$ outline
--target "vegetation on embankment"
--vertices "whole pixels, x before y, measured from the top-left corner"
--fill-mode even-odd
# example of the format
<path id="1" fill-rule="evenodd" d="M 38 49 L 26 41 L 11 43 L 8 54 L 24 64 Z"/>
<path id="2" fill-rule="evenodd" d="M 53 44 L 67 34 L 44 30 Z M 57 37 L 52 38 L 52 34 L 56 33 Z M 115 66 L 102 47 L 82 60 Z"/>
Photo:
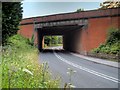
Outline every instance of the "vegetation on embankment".
<path id="1" fill-rule="evenodd" d="M 112 28 L 108 30 L 108 35 L 107 39 L 105 43 L 100 45 L 99 47 L 94 49 L 92 52 L 97 53 L 110 54 L 117 55 L 119 58 L 120 52 L 120 29 L 114 28 Z"/>
<path id="2" fill-rule="evenodd" d="M 29 42 L 30 41 L 24 38 L 19 35 L 14 35 L 8 39 L 8 43 L 7 45 L 3 47 L 2 60 L 2 88 L 58 88 L 59 86 L 59 80 L 55 79 L 56 80 L 51 79 L 51 78 L 50 74 L 48 70 L 48 66 L 47 63 L 40 65 L 38 59 L 38 52 L 36 48 L 28 44 Z"/>

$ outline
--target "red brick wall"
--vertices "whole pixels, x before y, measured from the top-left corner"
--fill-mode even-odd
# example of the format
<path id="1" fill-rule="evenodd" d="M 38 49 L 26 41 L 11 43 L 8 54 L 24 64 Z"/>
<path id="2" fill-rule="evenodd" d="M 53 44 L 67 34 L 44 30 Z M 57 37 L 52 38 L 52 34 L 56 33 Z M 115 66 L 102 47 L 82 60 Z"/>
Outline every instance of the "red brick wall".
<path id="1" fill-rule="evenodd" d="M 21 25 L 20 27 L 20 31 L 19 29 L 18 34 L 21 34 L 23 37 L 31 39 L 33 33 L 34 27 L 34 25 L 33 24 L 29 24 L 27 25 Z M 35 34 L 35 42 L 33 43 L 37 44 L 37 31 Z"/>
<path id="2" fill-rule="evenodd" d="M 34 28 L 33 24 L 28 24 L 30 25 L 21 25 L 20 27 L 20 31 L 19 29 L 18 33 L 27 38 L 31 38 L 32 36 L 32 35 Z"/>
<path id="3" fill-rule="evenodd" d="M 118 27 L 116 28 L 120 27 L 120 25 L 118 25 L 120 22 L 120 21 L 117 20 L 120 20 L 120 17 L 105 17 L 103 18 L 92 18 L 88 20 L 88 29 L 82 30 L 81 34 L 80 43 L 80 47 L 81 53 L 83 53 L 88 52 L 97 47 L 101 44 L 105 42 L 107 37 L 107 32 L 109 28 L 114 27 Z"/>
<path id="4" fill-rule="evenodd" d="M 113 17 L 111 20 L 112 25 L 110 26 L 120 28 L 120 16 L 116 17 Z"/>

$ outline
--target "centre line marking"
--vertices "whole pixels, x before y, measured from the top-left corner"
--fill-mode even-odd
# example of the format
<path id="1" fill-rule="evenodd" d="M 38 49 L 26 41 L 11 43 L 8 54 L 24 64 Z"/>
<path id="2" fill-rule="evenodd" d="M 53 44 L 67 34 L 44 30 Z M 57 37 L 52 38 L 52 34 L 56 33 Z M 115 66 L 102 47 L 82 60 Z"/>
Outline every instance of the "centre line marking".
<path id="1" fill-rule="evenodd" d="M 59 59 L 64 62 L 70 65 L 79 69 L 87 72 L 95 75 L 106 79 L 112 81 L 116 83 L 120 83 L 120 80 L 111 76 L 107 75 L 104 74 L 93 70 L 87 68 L 79 65 L 71 62 L 67 60 L 59 55 L 54 51 L 53 50 L 54 55 Z"/>

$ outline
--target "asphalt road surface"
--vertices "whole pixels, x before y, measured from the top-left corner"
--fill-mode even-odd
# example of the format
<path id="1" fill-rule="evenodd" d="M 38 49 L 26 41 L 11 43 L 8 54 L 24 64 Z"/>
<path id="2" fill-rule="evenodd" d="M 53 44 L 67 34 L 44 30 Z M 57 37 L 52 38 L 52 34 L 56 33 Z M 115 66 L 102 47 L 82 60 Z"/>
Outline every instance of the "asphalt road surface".
<path id="1" fill-rule="evenodd" d="M 61 50 L 46 50 L 42 52 L 41 52 L 39 57 L 40 59 L 40 63 L 42 63 L 47 62 L 49 66 L 49 69 L 52 74 L 53 78 L 61 76 L 61 88 L 63 88 L 65 83 L 70 83 L 70 77 L 68 73 L 66 73 L 70 70 L 67 68 L 69 68 L 75 71 L 76 71 L 71 77 L 71 83 L 77 88 L 118 88 L 120 82 L 118 78 L 118 68 L 116 68 L 100 64 L 83 59 L 79 57 L 77 57 L 73 55 L 69 52 L 68 52 Z"/>

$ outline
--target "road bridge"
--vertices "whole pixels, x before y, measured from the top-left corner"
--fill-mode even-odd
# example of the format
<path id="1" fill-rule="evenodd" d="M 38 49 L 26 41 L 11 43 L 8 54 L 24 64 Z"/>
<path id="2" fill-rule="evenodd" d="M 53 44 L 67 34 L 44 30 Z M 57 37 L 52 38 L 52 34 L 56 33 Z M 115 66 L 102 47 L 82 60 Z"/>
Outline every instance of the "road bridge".
<path id="1" fill-rule="evenodd" d="M 120 28 L 118 27 L 120 27 L 119 22 L 120 24 L 120 8 L 117 8 L 113 9 L 96 10 L 86 11 L 67 13 L 59 14 L 44 16 L 35 17 L 27 18 L 22 20 L 21 23 L 20 29 L 18 33 L 28 38 L 32 37 L 31 36 L 35 29 L 36 30 L 35 34 L 37 37 L 35 41 L 35 44 L 37 44 L 40 51 L 42 51 L 44 44 L 44 36 L 47 35 L 62 35 L 63 37 L 63 47 L 65 50 L 77 52 L 83 54 L 85 54 L 93 49 L 97 47 L 101 44 L 105 42 L 107 35 L 107 30 L 112 27 Z"/>

